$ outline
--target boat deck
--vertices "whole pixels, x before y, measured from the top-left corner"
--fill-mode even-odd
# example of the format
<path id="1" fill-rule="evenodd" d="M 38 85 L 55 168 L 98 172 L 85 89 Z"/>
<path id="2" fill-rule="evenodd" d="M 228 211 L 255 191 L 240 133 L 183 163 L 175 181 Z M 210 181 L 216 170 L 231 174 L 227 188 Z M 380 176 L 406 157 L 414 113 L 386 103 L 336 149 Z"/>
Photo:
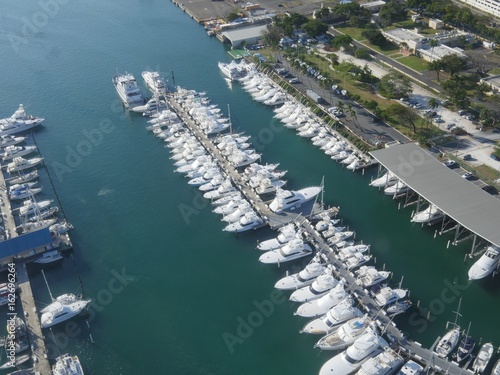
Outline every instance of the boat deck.
<path id="1" fill-rule="evenodd" d="M 30 342 L 32 351 L 32 357 L 34 364 L 34 373 L 44 374 L 48 375 L 52 373 L 48 358 L 39 318 L 36 308 L 33 294 L 26 267 L 24 263 L 16 265 L 16 272 L 18 285 L 20 289 L 20 298 Z"/>

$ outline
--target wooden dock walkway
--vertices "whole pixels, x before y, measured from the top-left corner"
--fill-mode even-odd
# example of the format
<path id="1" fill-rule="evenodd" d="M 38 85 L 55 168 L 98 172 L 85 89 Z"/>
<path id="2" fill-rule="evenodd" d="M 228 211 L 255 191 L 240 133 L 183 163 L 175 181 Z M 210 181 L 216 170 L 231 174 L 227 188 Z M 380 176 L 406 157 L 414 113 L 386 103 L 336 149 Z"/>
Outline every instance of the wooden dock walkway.
<path id="1" fill-rule="evenodd" d="M 5 230 L 5 238 L 6 240 L 10 238 L 17 237 L 18 235 L 14 218 L 12 213 L 12 209 L 8 193 L 8 189 L 3 172 L 0 172 L 0 200 L 3 223 L 2 225 Z"/>
<path id="2" fill-rule="evenodd" d="M 48 375 L 52 374 L 51 368 L 49 362 L 37 310 L 36 309 L 35 302 L 25 263 L 17 264 L 16 272 L 18 285 L 20 289 L 20 299 L 22 304 L 22 308 L 31 345 L 33 364 L 33 369 L 35 374 L 40 373 L 38 374 Z"/>

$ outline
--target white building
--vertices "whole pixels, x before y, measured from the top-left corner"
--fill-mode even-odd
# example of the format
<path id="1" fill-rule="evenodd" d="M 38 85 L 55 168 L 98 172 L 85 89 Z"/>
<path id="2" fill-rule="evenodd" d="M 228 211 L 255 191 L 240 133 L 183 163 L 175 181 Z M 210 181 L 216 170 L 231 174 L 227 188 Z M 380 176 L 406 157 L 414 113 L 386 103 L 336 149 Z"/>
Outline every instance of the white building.
<path id="1" fill-rule="evenodd" d="M 489 85 L 491 87 L 491 91 L 494 93 L 496 93 L 500 92 L 500 75 L 493 75 L 495 76 L 491 76 L 484 78 L 483 77 L 480 81 L 485 83 Z"/>
<path id="2" fill-rule="evenodd" d="M 500 1 L 494 0 L 460 0 L 463 2 L 471 6 L 481 10 L 494 16 L 498 18 L 500 18 Z"/>

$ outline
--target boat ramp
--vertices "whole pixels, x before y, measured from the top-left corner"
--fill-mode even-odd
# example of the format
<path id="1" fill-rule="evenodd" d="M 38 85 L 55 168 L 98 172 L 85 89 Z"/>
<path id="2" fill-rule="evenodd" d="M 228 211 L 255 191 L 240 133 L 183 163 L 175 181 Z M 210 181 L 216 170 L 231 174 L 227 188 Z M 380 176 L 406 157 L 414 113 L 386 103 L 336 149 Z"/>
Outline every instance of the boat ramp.
<path id="1" fill-rule="evenodd" d="M 407 339 L 383 309 L 379 307 L 369 292 L 358 284 L 355 275 L 336 257 L 334 252 L 317 230 L 313 226 L 308 218 L 299 213 L 290 212 L 283 214 L 277 214 L 271 211 L 268 206 L 253 189 L 249 187 L 236 168 L 229 163 L 212 141 L 198 126 L 189 114 L 177 101 L 174 92 L 167 99 L 171 108 L 196 137 L 203 146 L 218 162 L 220 167 L 229 177 L 233 183 L 245 196 L 264 221 L 263 225 L 269 225 L 272 229 L 276 229 L 286 224 L 293 222 L 301 229 L 306 239 L 318 249 L 324 262 L 333 265 L 335 276 L 340 279 L 344 279 L 346 284 L 346 290 L 352 294 L 357 300 L 359 305 L 391 340 L 393 345 L 409 358 L 416 360 L 426 366 L 427 371 L 431 371 L 453 375 L 464 374 L 474 374 L 470 371 L 460 367 L 456 362 L 452 362 L 437 356 L 432 349 L 423 348 L 419 343 Z M 330 209 L 332 216 L 338 213 L 338 208 Z"/>

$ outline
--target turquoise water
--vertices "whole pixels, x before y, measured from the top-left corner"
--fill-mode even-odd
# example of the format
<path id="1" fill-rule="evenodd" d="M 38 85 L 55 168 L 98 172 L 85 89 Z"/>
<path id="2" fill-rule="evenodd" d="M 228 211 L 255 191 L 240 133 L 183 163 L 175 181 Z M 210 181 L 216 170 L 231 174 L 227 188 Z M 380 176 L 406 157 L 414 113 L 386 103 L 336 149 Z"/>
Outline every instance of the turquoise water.
<path id="1" fill-rule="evenodd" d="M 319 183 L 325 175 L 327 204 L 340 206 L 343 221 L 357 231 L 357 238 L 371 244 L 378 265 L 394 272 L 395 282 L 404 275 L 403 286 L 411 289 L 411 299 L 431 308 L 433 323 L 411 314 L 397 318 L 398 325 L 414 339 L 428 346 L 442 333 L 458 303 L 458 295 L 462 296 L 462 326 L 472 320 L 472 335 L 499 344 L 496 335 L 500 327 L 497 318 L 499 289 L 496 281 L 468 284 L 466 274 L 471 262 L 462 263 L 469 244 L 446 250 L 447 236 L 433 238 L 434 231 L 410 224 L 411 209 L 397 210 L 397 203 L 367 185 L 376 170 L 366 171 L 365 175 L 344 170 L 306 141 L 272 120 L 272 110 L 256 103 L 237 85 L 229 89 L 217 67 L 217 60 L 229 60 L 224 47 L 171 2 L 160 0 L 60 2 L 57 10 L 54 1 L 50 12 L 39 3 L 8 2 L 0 4 L 1 39 L 1 117 L 10 115 L 22 101 L 30 113 L 46 117 L 45 126 L 35 136 L 69 221 L 75 225 L 73 258 L 46 272 L 53 294 L 79 291 L 81 279 L 85 294 L 93 298 L 89 329 L 83 320 L 75 320 L 76 325 L 52 329 L 60 351 L 79 355 L 87 374 L 314 374 L 330 356 L 312 348 L 318 338 L 297 333 L 306 321 L 293 315 L 296 308 L 282 294 L 273 294 L 273 284 L 288 270 L 297 271 L 304 263 L 278 268 L 259 264 L 256 240 L 273 236 L 268 229 L 236 236 L 220 231 L 224 226 L 180 175 L 173 173 L 173 166 L 162 143 L 145 130 L 146 118 L 123 112 L 110 80 L 116 71 L 133 73 L 140 82 L 140 71 L 158 68 L 170 77 L 173 70 L 176 84 L 203 91 L 225 110 L 229 104 L 235 129 L 248 132 L 265 162 L 280 162 L 280 169 L 286 169 L 290 189 Z M 33 288 L 40 307 L 50 299 L 40 272 L 33 272 Z M 188 219 L 180 213 L 187 206 L 194 208 Z"/>

